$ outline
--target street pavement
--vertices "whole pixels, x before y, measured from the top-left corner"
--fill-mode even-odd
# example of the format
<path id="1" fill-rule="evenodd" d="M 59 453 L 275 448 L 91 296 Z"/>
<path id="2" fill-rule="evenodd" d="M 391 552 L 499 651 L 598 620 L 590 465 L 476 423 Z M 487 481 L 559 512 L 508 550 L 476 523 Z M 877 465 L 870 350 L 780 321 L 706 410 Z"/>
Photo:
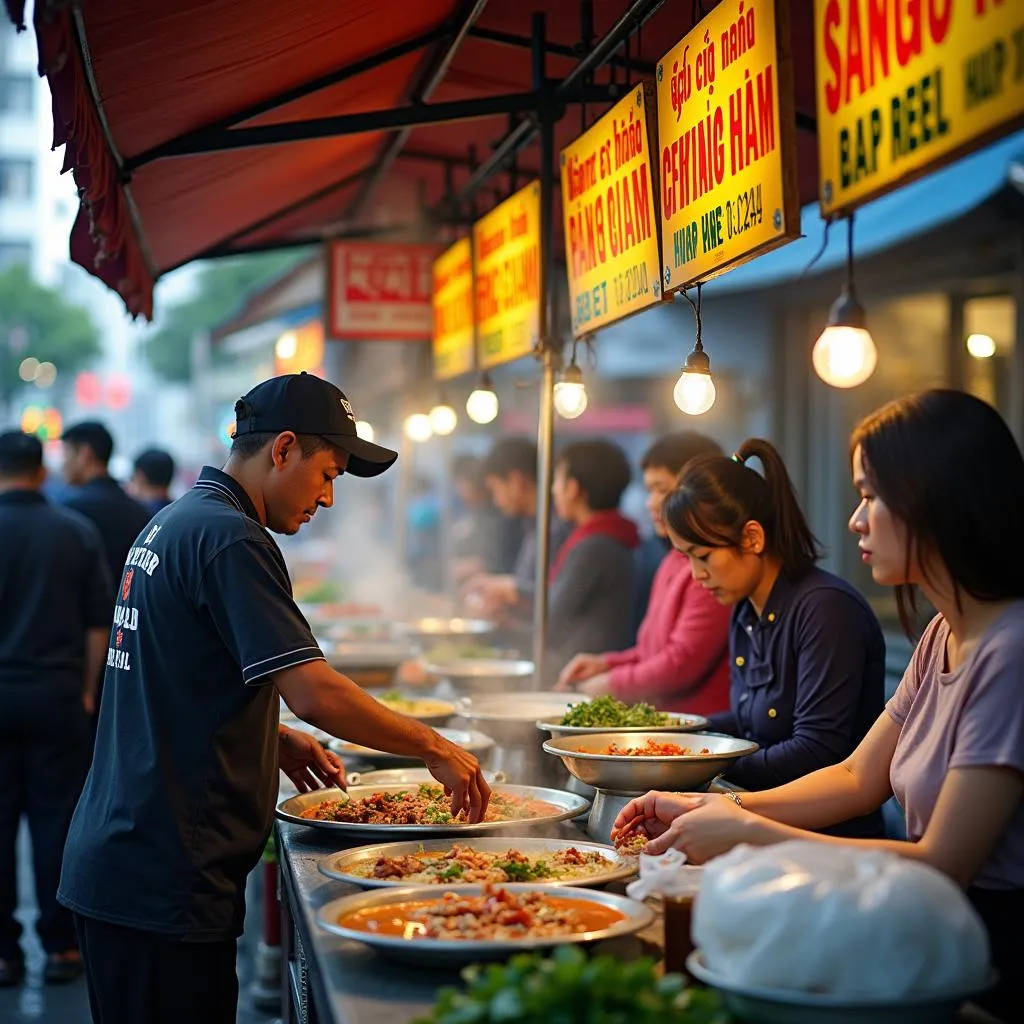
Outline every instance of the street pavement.
<path id="1" fill-rule="evenodd" d="M 18 864 L 19 904 L 18 918 L 25 929 L 21 940 L 26 954 L 28 974 L 24 985 L 10 989 L 0 988 L 0 1024 L 92 1024 L 84 978 L 70 985 L 44 985 L 42 981 L 43 953 L 32 927 L 36 914 L 29 844 L 27 830 L 23 828 L 19 837 Z M 249 885 L 246 932 L 239 944 L 238 970 L 240 986 L 240 997 L 237 1024 L 276 1024 L 279 1014 L 262 1012 L 254 1006 L 248 988 L 254 972 L 254 955 L 261 928 L 260 889 L 259 885 Z"/>

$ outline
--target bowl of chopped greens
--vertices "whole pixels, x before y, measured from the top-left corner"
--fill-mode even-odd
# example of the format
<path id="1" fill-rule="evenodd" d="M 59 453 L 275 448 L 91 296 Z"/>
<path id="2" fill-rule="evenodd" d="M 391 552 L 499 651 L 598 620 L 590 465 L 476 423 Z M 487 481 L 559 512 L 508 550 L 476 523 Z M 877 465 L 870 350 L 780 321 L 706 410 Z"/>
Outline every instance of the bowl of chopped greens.
<path id="1" fill-rule="evenodd" d="M 444 987 L 433 1009 L 413 1024 L 484 1024 L 501 1020 L 522 1024 L 729 1024 L 730 1019 L 721 996 L 715 991 L 688 987 L 682 974 L 659 975 L 651 958 L 626 961 L 608 955 L 588 957 L 580 948 L 565 945 L 546 957 L 535 953 L 515 955 L 506 965 L 473 965 L 462 972 L 465 988 Z"/>
<path id="2" fill-rule="evenodd" d="M 707 728 L 708 720 L 703 716 L 664 712 L 659 711 L 647 703 L 626 704 L 610 696 L 603 696 L 570 705 L 561 717 L 545 717 L 536 722 L 537 728 L 555 737 L 613 731 L 618 732 L 694 732 Z"/>

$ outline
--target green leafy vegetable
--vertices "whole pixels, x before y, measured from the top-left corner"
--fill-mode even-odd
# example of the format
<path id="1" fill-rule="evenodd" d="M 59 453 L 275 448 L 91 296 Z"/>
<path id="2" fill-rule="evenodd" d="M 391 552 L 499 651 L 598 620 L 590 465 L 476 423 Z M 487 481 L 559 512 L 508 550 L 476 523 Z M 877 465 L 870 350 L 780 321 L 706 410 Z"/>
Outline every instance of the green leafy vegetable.
<path id="1" fill-rule="evenodd" d="M 658 976 L 649 957 L 626 963 L 606 955 L 589 959 L 575 946 L 562 946 L 548 959 L 535 954 L 514 956 L 507 965 L 473 966 L 462 972 L 467 989 L 443 988 L 431 1013 L 414 1024 L 627 1024 L 728 1024 L 729 1020 L 720 997 L 712 991 L 686 987 L 682 975 Z"/>
<path id="2" fill-rule="evenodd" d="M 510 882 L 528 882 L 536 879 L 550 877 L 553 872 L 544 860 L 539 860 L 534 863 L 509 860 L 495 861 L 495 867 L 502 869 Z"/>
<path id="3" fill-rule="evenodd" d="M 443 871 L 440 873 L 439 877 L 447 880 L 460 877 L 463 875 L 463 867 L 459 862 L 454 862 Z"/>
<path id="4" fill-rule="evenodd" d="M 423 816 L 426 822 L 430 824 L 450 824 L 453 820 L 450 811 L 437 806 L 431 806 L 424 809 Z"/>
<path id="5" fill-rule="evenodd" d="M 602 696 L 588 702 L 570 706 L 560 723 L 567 726 L 586 727 L 629 727 L 660 726 L 668 723 L 671 717 L 666 713 L 657 711 L 651 704 L 641 703 L 630 706 L 610 696 Z"/>

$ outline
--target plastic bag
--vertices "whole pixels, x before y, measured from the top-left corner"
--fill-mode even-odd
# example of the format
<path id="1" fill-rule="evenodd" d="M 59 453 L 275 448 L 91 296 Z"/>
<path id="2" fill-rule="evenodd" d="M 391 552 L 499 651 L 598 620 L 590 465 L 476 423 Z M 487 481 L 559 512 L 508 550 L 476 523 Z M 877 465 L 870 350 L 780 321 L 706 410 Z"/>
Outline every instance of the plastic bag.
<path id="1" fill-rule="evenodd" d="M 679 897 L 696 895 L 699 890 L 704 867 L 688 865 L 686 856 L 682 851 L 670 849 L 660 856 L 639 855 L 639 878 L 627 885 L 626 892 L 629 897 L 641 901 L 651 896 L 662 896 Z"/>
<path id="2" fill-rule="evenodd" d="M 985 982 L 990 956 L 986 927 L 962 891 L 950 879 L 933 868 L 880 851 L 859 851 L 802 840 L 766 847 L 740 846 L 706 866 L 694 912 L 693 935 L 709 966 L 731 980 L 753 986 L 824 993 L 856 999 L 892 999 L 967 988 Z"/>

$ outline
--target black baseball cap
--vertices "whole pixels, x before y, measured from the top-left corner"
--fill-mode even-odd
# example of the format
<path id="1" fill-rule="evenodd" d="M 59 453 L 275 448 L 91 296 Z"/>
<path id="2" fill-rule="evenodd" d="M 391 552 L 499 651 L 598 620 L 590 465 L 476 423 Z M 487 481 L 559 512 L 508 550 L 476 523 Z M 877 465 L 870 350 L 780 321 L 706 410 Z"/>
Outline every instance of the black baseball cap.
<path id="1" fill-rule="evenodd" d="M 358 477 L 368 478 L 377 476 L 393 465 L 397 458 L 396 452 L 357 437 L 354 411 L 344 393 L 332 383 L 314 375 L 304 372 L 277 376 L 261 383 L 235 403 L 236 428 L 235 436 L 259 433 L 279 434 L 285 431 L 319 436 L 350 455 L 346 472 Z"/>

